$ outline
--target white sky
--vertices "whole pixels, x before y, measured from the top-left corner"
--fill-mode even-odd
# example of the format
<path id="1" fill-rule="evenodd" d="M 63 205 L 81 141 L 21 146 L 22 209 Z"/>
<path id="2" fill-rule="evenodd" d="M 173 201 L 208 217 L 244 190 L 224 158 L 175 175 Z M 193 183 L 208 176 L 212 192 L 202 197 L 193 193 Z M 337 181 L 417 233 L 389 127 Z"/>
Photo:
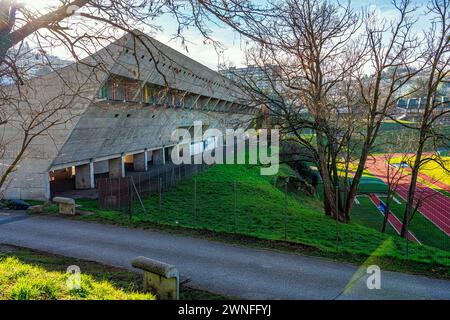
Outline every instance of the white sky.
<path id="1" fill-rule="evenodd" d="M 226 50 L 219 57 L 212 45 L 203 43 L 203 39 L 201 35 L 193 29 L 186 31 L 184 34 L 189 42 L 187 44 L 188 52 L 182 47 L 180 41 L 171 40 L 172 36 L 176 31 L 172 18 L 164 17 L 156 21 L 163 29 L 163 31 L 155 35 L 155 38 L 216 71 L 219 63 L 225 62 L 231 63 L 237 66 L 242 66 L 244 58 L 243 48 L 245 47 L 245 42 L 234 32 L 228 27 L 224 27 L 212 26 L 213 34 L 214 39 L 219 40 Z M 395 17 L 394 10 L 390 0 L 353 0 L 352 5 L 356 11 L 364 7 L 369 7 L 376 8 L 384 18 Z M 41 9 L 53 4 L 58 4 L 58 0 L 21 0 L 22 3 L 30 8 Z M 422 16 L 419 20 L 419 30 L 423 20 L 425 24 L 426 18 Z M 426 0 L 417 0 L 416 3 L 423 6 Z M 264 0 L 256 0 L 261 2 Z"/>

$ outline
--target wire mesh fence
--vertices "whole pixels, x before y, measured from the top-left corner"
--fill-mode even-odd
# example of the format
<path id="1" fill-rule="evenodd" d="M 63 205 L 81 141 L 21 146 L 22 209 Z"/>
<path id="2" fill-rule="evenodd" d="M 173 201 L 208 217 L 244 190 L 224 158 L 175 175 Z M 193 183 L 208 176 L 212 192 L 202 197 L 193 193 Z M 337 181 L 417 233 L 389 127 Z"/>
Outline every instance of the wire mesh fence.
<path id="1" fill-rule="evenodd" d="M 396 253 L 407 259 L 421 253 L 415 249 L 411 251 L 411 245 L 392 234 L 384 234 L 368 228 L 363 229 L 352 224 L 342 224 L 324 215 L 315 197 L 301 196 L 287 182 L 279 181 L 275 187 L 273 182 L 262 183 L 260 178 L 256 184 L 250 176 L 242 179 L 226 176 L 221 177 L 218 173 L 224 170 L 197 175 L 208 168 L 203 165 L 186 165 L 182 166 L 170 166 L 155 173 L 135 174 L 122 179 L 120 183 L 104 179 L 105 189 L 99 184 L 101 207 L 113 209 L 118 208 L 130 214 L 135 223 L 151 223 L 249 236 L 271 240 L 281 240 L 295 243 L 308 244 L 332 252 L 375 252 L 386 245 L 393 239 Z M 450 251 L 450 238 L 440 242 L 438 247 Z M 108 198 L 111 186 L 116 189 L 117 197 L 114 203 Z M 213 168 L 207 171 L 217 171 Z"/>
<path id="2" fill-rule="evenodd" d="M 131 215 L 133 212 L 133 202 L 137 200 L 142 203 L 142 197 L 153 194 L 160 194 L 181 181 L 189 178 L 206 170 L 207 166 L 203 164 L 179 165 L 168 164 L 154 168 L 146 172 L 133 172 L 125 177 L 113 178 L 102 178 L 98 179 L 98 206 L 102 209 L 125 211 Z"/>

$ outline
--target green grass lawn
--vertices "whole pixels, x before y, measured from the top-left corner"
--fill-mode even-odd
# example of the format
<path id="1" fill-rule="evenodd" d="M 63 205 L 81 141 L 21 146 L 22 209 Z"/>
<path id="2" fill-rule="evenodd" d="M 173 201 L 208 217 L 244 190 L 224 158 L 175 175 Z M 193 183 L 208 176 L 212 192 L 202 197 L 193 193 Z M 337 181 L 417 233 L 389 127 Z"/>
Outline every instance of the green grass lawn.
<path id="1" fill-rule="evenodd" d="M 131 221 L 126 214 L 112 211 L 99 210 L 93 201 L 81 200 L 82 209 L 95 211 L 97 215 L 83 216 L 79 219 L 109 222 L 124 226 L 151 227 L 158 223 L 166 225 L 226 233 L 235 233 L 260 239 L 283 240 L 308 246 L 325 254 L 335 254 L 336 230 L 335 221 L 324 215 L 321 202 L 314 198 L 297 195 L 291 193 L 286 197 L 283 191 L 276 187 L 274 177 L 260 176 L 258 167 L 241 165 L 216 165 L 196 178 L 197 184 L 197 199 L 196 208 L 194 212 L 194 178 L 182 182 L 162 194 L 161 210 L 158 195 L 143 198 L 144 205 L 148 213 L 144 214 L 139 202 L 135 202 L 133 215 Z M 339 254 L 349 257 L 353 255 L 371 256 L 375 255 L 404 262 L 406 258 L 406 245 L 404 239 L 388 234 L 383 234 L 376 230 L 361 224 L 363 217 L 362 220 L 339 225 Z M 450 274 L 450 252 L 427 246 L 421 246 L 411 243 L 409 247 L 408 259 L 414 262 L 437 266 L 445 266 L 445 273 Z M 233 207 L 233 181 L 237 183 L 237 205 L 235 213 Z M 381 246 L 383 250 L 376 250 Z"/>
<path id="2" fill-rule="evenodd" d="M 128 270 L 104 265 L 96 262 L 83 260 L 12 246 L 0 244 L 0 300 L 7 299 L 147 299 L 154 300 L 154 296 L 150 294 L 142 294 L 142 275 Z M 180 283 L 180 300 L 222 300 L 231 298 L 225 296 L 194 288 L 185 283 Z M 70 292 L 64 284 L 67 277 L 66 270 L 69 265 L 78 265 L 82 273 L 82 290 Z"/>
<path id="3" fill-rule="evenodd" d="M 358 198 L 359 204 L 355 203 L 352 208 L 351 218 L 353 222 L 369 227 L 378 231 L 381 231 L 382 226 L 384 218 L 377 208 L 370 199 L 369 197 L 365 196 L 359 196 Z M 396 232 L 388 222 L 386 229 L 386 234 L 394 236 L 398 236 Z"/>
<path id="4" fill-rule="evenodd" d="M 412 220 L 410 227 L 412 231 L 422 243 L 438 248 L 448 251 L 450 251 L 450 238 L 420 213 L 416 213 Z M 400 205 L 393 201 L 391 205 L 391 211 L 402 221 L 405 208 L 405 202 L 398 196 L 395 197 L 400 201 Z M 381 200 L 386 201 L 385 197 L 381 197 Z"/>
<path id="5" fill-rule="evenodd" d="M 99 265 L 83 262 L 73 259 L 69 265 L 66 258 L 48 255 L 37 254 L 34 252 L 9 248 L 5 251 L 4 246 L 0 246 L 0 300 L 154 300 L 155 296 L 149 293 L 141 293 L 137 291 L 133 281 L 129 281 L 131 277 L 122 271 L 118 273 L 118 269 L 108 268 L 99 269 Z M 80 289 L 70 289 L 66 283 L 70 274 L 66 272 L 66 268 L 73 263 L 81 268 Z"/>
<path id="6" fill-rule="evenodd" d="M 377 138 L 374 146 L 371 151 L 374 153 L 397 152 L 395 153 L 416 152 L 416 143 L 407 143 L 408 141 L 417 142 L 418 132 L 419 131 L 407 128 L 397 123 L 383 123 L 382 127 Z M 450 126 L 441 126 L 434 128 L 435 132 L 443 136 L 450 137 Z M 430 151 L 434 152 L 436 147 L 432 139 L 425 145 L 425 151 L 429 152 Z M 399 143 L 398 137 L 403 137 L 406 143 Z M 448 139 L 447 142 L 441 142 L 440 144 L 448 144 Z M 444 146 L 438 145 L 438 148 Z"/>

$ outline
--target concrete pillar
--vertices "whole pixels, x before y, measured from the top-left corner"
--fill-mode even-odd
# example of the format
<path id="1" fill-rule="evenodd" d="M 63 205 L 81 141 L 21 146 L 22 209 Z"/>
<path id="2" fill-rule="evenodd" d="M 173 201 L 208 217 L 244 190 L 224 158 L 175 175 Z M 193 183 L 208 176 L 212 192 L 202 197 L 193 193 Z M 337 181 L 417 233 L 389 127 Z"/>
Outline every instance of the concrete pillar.
<path id="1" fill-rule="evenodd" d="M 111 159 L 109 159 L 109 176 L 110 178 L 114 178 L 125 177 L 125 175 L 124 156 L 122 156 L 117 158 Z"/>
<path id="2" fill-rule="evenodd" d="M 93 183 L 93 164 L 91 163 L 90 163 L 78 166 L 75 167 L 75 185 L 76 189 L 90 189 Z M 92 173 L 91 171 L 92 168 Z"/>
<path id="3" fill-rule="evenodd" d="M 133 165 L 134 171 L 147 171 L 147 161 L 148 163 L 147 151 L 144 151 L 144 152 L 136 154 L 133 155 Z"/>
<path id="4" fill-rule="evenodd" d="M 160 165 L 165 164 L 165 161 L 164 148 L 160 148 L 162 149 L 153 150 L 153 155 L 152 153 L 153 159 L 153 164 L 156 165 Z"/>
<path id="5" fill-rule="evenodd" d="M 95 188 L 94 167 L 94 163 L 92 159 L 89 164 L 90 182 L 90 188 L 93 189 Z"/>

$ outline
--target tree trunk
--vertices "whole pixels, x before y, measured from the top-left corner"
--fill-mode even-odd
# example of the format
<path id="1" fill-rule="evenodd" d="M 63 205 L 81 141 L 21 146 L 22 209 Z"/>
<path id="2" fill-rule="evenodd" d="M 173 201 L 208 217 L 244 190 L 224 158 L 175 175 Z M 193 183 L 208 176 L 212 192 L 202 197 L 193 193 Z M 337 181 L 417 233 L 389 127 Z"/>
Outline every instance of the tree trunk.
<path id="1" fill-rule="evenodd" d="M 406 206 L 402 223 L 403 223 L 401 233 L 401 237 L 405 237 L 409 229 L 409 225 L 412 215 L 414 208 L 414 200 L 416 189 L 417 181 L 424 145 L 425 143 L 423 139 L 422 132 L 421 133 L 421 137 L 418 149 L 416 153 L 416 156 L 412 170 L 411 179 L 408 192 L 408 196 Z"/>

